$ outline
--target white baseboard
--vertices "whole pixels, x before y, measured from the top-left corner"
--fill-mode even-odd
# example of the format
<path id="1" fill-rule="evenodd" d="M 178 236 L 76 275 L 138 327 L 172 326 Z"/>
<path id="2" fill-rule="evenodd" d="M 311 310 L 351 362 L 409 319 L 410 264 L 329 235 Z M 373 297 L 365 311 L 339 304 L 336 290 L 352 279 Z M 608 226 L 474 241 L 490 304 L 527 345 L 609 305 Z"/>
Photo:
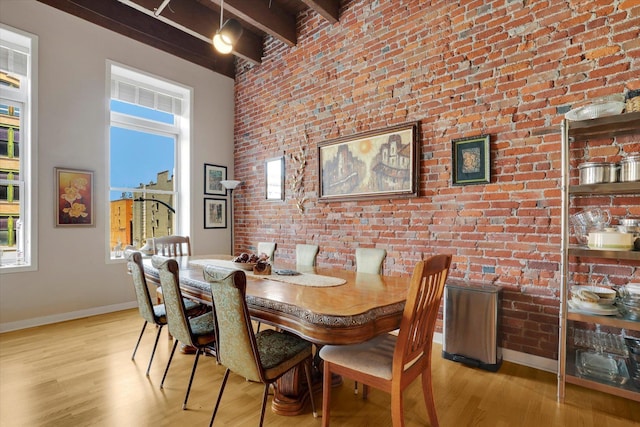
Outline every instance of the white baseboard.
<path id="1" fill-rule="evenodd" d="M 514 363 L 553 373 L 557 373 L 558 362 L 555 360 L 541 357 L 525 353 L 502 348 L 501 349 L 503 360 Z M 442 333 L 434 333 L 433 341 L 442 345 L 443 339 Z"/>
<path id="2" fill-rule="evenodd" d="M 57 314 L 53 315 L 34 318 L 14 322 L 0 323 L 0 333 L 23 329 L 71 320 L 97 315 L 124 310 L 137 307 L 137 302 L 135 301 L 130 302 L 105 306 L 97 307 L 89 309 Z"/>

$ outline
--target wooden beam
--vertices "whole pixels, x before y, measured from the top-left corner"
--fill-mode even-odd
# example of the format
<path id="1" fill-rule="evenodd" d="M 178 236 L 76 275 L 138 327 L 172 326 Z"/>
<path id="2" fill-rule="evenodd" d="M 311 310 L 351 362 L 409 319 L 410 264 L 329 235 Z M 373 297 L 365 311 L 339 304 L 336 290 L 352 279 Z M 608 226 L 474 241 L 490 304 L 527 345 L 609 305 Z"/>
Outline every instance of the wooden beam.
<path id="1" fill-rule="evenodd" d="M 221 55 L 214 50 L 211 44 L 190 35 L 115 0 L 37 0 L 43 3 L 118 33 L 146 44 L 229 77 L 235 78 L 235 70 L 233 57 Z"/>
<path id="2" fill-rule="evenodd" d="M 290 46 L 296 45 L 297 41 L 296 20 L 296 16 L 291 14 L 276 3 L 272 3 L 269 8 L 269 1 L 243 0 L 226 0 L 224 3 L 224 11 L 229 12 L 241 20 L 257 28 Z M 221 0 L 212 0 L 214 3 L 219 4 Z"/>
<path id="3" fill-rule="evenodd" d="M 220 24 L 220 14 L 194 0 L 172 0 L 162 11 L 157 19 L 210 43 Z M 242 36 L 234 48 L 233 54 L 257 64 L 261 63 L 263 52 L 263 37 L 244 28 Z M 147 14 L 152 14 L 161 4 L 163 0 L 118 0 L 128 4 L 132 4 L 145 10 Z M 225 10 L 227 9 L 225 2 Z"/>
<path id="4" fill-rule="evenodd" d="M 338 23 L 339 19 L 339 8 L 340 4 L 339 0 L 302 0 L 306 5 L 315 11 L 322 16 L 328 21 L 332 24 Z"/>

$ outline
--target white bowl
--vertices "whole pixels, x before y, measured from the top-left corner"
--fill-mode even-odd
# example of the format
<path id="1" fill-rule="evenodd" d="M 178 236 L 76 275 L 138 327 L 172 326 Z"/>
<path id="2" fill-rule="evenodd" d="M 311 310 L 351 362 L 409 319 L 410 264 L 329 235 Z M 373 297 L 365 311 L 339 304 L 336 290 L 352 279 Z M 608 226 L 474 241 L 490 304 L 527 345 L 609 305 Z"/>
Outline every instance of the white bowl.
<path id="1" fill-rule="evenodd" d="M 625 107 L 625 102 L 609 101 L 607 102 L 598 102 L 585 106 L 573 109 L 565 114 L 565 118 L 572 121 L 579 120 L 595 119 L 596 118 L 621 114 Z"/>
<path id="2" fill-rule="evenodd" d="M 623 233 L 615 231 L 599 231 L 595 232 L 589 232 L 588 237 L 588 247 L 592 249 L 598 249 L 620 251 L 626 251 L 634 249 L 634 242 L 635 238 L 634 234 L 628 233 Z"/>

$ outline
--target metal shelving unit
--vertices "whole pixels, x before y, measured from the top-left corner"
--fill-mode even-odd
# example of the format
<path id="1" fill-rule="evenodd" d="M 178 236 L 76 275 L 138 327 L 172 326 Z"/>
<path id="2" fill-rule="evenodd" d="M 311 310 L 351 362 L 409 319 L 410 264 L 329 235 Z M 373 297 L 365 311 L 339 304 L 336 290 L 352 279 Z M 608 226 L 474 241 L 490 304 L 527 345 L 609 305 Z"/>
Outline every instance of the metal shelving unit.
<path id="1" fill-rule="evenodd" d="M 570 285 L 569 280 L 569 257 L 576 258 L 579 263 L 594 262 L 595 259 L 606 259 L 640 261 L 640 251 L 614 251 L 589 249 L 583 246 L 571 245 L 569 241 L 569 222 L 571 202 L 572 198 L 640 194 L 640 182 L 634 182 L 587 185 L 570 185 L 571 176 L 570 169 L 570 146 L 572 142 L 615 137 L 623 135 L 640 134 L 640 112 L 624 114 L 597 119 L 571 122 L 563 120 L 561 124 L 562 154 L 562 189 L 561 244 L 562 248 L 561 265 L 560 312 L 558 387 L 558 401 L 564 401 L 566 383 L 570 383 L 637 401 L 640 401 L 640 391 L 630 382 L 618 385 L 584 378 L 578 373 L 575 362 L 576 358 L 576 349 L 569 346 L 567 333 L 569 322 L 583 322 L 633 331 L 640 331 L 640 321 L 626 319 L 621 316 L 603 316 L 587 314 L 570 311 L 568 303 Z M 544 130 L 536 134 L 547 134 L 549 130 Z"/>

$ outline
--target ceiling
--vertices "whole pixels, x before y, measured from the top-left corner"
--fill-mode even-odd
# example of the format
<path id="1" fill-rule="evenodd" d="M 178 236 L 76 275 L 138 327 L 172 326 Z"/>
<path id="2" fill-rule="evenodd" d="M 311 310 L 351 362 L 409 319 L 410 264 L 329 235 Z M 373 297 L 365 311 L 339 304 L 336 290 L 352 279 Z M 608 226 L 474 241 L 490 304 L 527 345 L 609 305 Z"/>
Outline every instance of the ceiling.
<path id="1" fill-rule="evenodd" d="M 315 13 L 331 24 L 338 22 L 340 0 L 225 0 L 223 19 L 234 18 L 243 25 L 243 33 L 232 54 L 224 56 L 213 49 L 211 40 L 220 24 L 220 0 L 170 0 L 165 7 L 160 6 L 167 0 L 37 0 L 43 3 L 184 59 L 230 77 L 234 77 L 234 55 L 259 65 L 263 56 L 264 38 L 270 36 L 290 46 L 297 44 L 297 18 L 304 13 Z M 155 12 L 160 8 L 160 13 L 156 16 Z"/>

